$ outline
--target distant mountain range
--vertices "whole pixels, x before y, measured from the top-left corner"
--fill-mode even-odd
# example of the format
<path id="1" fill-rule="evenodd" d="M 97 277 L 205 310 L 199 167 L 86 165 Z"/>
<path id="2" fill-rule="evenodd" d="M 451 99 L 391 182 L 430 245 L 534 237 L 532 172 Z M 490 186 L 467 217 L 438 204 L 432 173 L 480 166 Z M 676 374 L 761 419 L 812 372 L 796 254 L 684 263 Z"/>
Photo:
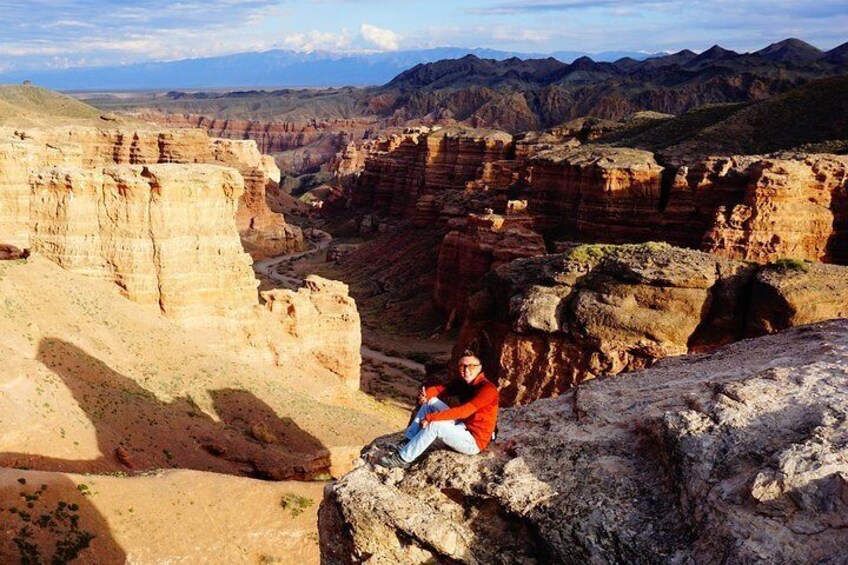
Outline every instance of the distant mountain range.
<path id="1" fill-rule="evenodd" d="M 105 109 L 131 110 L 140 108 L 171 113 L 187 113 L 217 118 L 301 122 L 312 119 L 376 118 L 394 126 L 416 123 L 456 123 L 516 132 L 545 129 L 585 115 L 619 120 L 643 109 L 677 115 L 705 105 L 762 101 L 817 80 L 848 75 L 848 43 L 826 52 L 796 39 L 787 39 L 751 53 L 737 53 L 716 45 L 699 54 L 689 50 L 643 59 L 624 57 L 612 62 L 597 61 L 585 56 L 566 63 L 554 58 L 483 58 L 473 54 L 414 65 L 380 87 L 315 90 L 284 89 L 183 92 L 176 90 L 163 94 L 89 97 L 92 104 Z"/>
<path id="2" fill-rule="evenodd" d="M 479 86 L 498 88 L 506 86 L 522 87 L 532 85 L 537 87 L 572 85 L 594 83 L 614 78 L 656 79 L 661 84 L 694 78 L 708 68 L 713 70 L 710 77 L 731 72 L 770 75 L 778 71 L 789 80 L 805 74 L 816 75 L 843 68 L 848 62 L 848 42 L 826 53 L 798 39 L 791 38 L 751 53 L 738 53 L 716 45 L 699 54 L 687 49 L 671 54 L 656 55 L 638 60 L 629 56 L 610 62 L 598 61 L 586 56 L 579 57 L 568 64 L 552 57 L 541 59 L 522 59 L 515 57 L 501 60 L 483 59 L 471 54 L 459 59 L 420 64 L 400 74 L 387 84 L 386 88 L 434 89 Z"/>
<path id="3" fill-rule="evenodd" d="M 499 50 L 444 47 L 440 48 L 379 53 L 347 54 L 320 52 L 307 53 L 281 50 L 243 53 L 217 57 L 189 59 L 167 62 L 151 62 L 120 66 L 18 71 L 0 73 L 0 82 L 17 83 L 29 80 L 40 86 L 60 90 L 155 90 L 242 87 L 329 87 L 378 85 L 386 83 L 399 73 L 418 64 L 448 59 L 457 59 L 469 54 L 485 59 L 503 60 L 515 57 L 530 59 L 549 57 L 545 54 L 508 52 Z M 645 53 L 616 51 L 592 54 L 596 61 L 611 61 L 626 57 L 638 60 L 653 56 Z M 590 54 L 576 51 L 558 51 L 549 56 L 563 62 L 569 62 Z"/>

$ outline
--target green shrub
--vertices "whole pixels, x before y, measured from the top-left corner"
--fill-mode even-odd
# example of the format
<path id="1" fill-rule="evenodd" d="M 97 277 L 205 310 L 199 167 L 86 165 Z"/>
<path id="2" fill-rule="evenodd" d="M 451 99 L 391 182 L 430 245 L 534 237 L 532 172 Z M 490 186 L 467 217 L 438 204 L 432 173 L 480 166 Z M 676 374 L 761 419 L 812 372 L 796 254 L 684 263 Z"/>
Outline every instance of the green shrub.
<path id="1" fill-rule="evenodd" d="M 809 272 L 812 262 L 805 260 L 790 258 L 783 258 L 785 259 L 780 259 L 771 264 L 772 267 L 783 271 L 797 271 L 805 273 Z"/>
<path id="2" fill-rule="evenodd" d="M 305 509 L 313 505 L 315 503 L 312 499 L 291 493 L 288 493 L 281 498 L 280 505 L 283 510 L 288 510 L 293 518 L 303 513 Z"/>

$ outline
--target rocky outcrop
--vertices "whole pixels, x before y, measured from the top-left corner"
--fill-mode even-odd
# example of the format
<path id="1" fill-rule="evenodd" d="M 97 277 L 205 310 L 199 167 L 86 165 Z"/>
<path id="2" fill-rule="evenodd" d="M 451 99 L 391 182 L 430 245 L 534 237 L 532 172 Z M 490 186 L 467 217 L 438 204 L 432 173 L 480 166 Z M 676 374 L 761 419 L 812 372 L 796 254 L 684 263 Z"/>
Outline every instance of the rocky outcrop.
<path id="1" fill-rule="evenodd" d="M 360 319 L 354 300 L 348 295 L 348 287 L 343 283 L 311 275 L 305 279 L 303 286 L 296 291 L 285 289 L 276 289 L 262 293 L 266 311 L 273 315 L 268 318 L 259 317 L 260 321 L 271 324 L 261 335 L 268 338 L 263 346 L 273 353 L 278 365 L 280 360 L 291 356 L 292 341 L 296 343 L 299 354 L 307 353 L 314 356 L 324 366 L 339 376 L 346 385 L 358 390 L 361 359 L 360 353 L 361 343 Z"/>
<path id="2" fill-rule="evenodd" d="M 848 273 L 845 267 L 792 260 L 783 260 L 761 270 L 754 280 L 748 330 L 749 335 L 773 333 L 795 326 L 807 324 L 831 318 L 848 318 Z"/>
<path id="3" fill-rule="evenodd" d="M 472 457 L 437 450 L 407 471 L 387 471 L 366 462 L 327 489 L 319 514 L 322 560 L 326 564 L 455 562 L 460 563 L 583 563 L 844 562 L 844 549 L 848 544 L 848 447 L 845 442 L 848 400 L 843 382 L 848 366 L 848 321 L 835 321 L 731 345 L 712 355 L 663 360 L 658 366 L 626 377 L 589 383 L 562 397 L 502 411 L 500 439 L 482 455 Z M 363 456 L 369 462 L 386 443 L 377 441 Z"/>
<path id="4" fill-rule="evenodd" d="M 255 259 L 300 251 L 304 249 L 304 241 L 302 232 L 299 228 L 287 224 L 281 214 L 272 212 L 267 203 L 266 189 L 270 187 L 277 190 L 281 179 L 281 174 L 272 157 L 260 154 L 254 142 L 216 139 L 212 141 L 212 151 L 215 162 L 238 169 L 244 179 L 245 189 L 240 201 L 236 217 L 237 224 L 245 250 Z"/>
<path id="5" fill-rule="evenodd" d="M 517 260 L 496 269 L 486 277 L 484 289 L 470 298 L 468 316 L 455 349 L 457 356 L 466 348 L 477 349 L 491 377 L 496 378 L 504 404 L 523 403 L 561 393 L 586 380 L 631 371 L 651 365 L 661 358 L 696 351 L 706 351 L 747 336 L 773 332 L 795 325 L 847 316 L 844 299 L 848 268 L 835 265 L 797 270 L 780 265 L 759 269 L 756 265 L 723 259 L 706 253 L 672 247 L 665 244 L 636 245 L 583 245 L 560 254 Z"/>
<path id="6" fill-rule="evenodd" d="M 703 249 L 726 257 L 765 262 L 783 258 L 794 258 L 833 262 L 848 263 L 848 157 L 842 156 L 813 154 L 779 158 L 766 158 L 758 160 L 745 170 L 747 181 L 740 203 L 716 209 L 714 222 L 704 236 Z"/>
<path id="7" fill-rule="evenodd" d="M 651 153 L 642 150 L 586 146 L 573 149 L 553 149 L 541 152 L 531 159 L 532 166 L 531 179 L 527 189 L 530 212 L 537 215 L 540 228 L 556 228 L 574 231 L 592 240 L 619 242 L 646 240 L 656 230 L 657 214 L 661 199 L 661 181 L 663 168 L 657 164 Z"/>
<path id="8" fill-rule="evenodd" d="M 410 129 L 379 150 L 363 149 L 365 165 L 353 189 L 352 203 L 380 215 L 413 219 L 416 225 L 446 224 L 476 198 L 481 205 L 503 213 L 509 200 L 526 199 L 534 230 L 551 237 L 610 243 L 665 241 L 675 245 L 697 248 L 725 257 L 767 263 L 784 257 L 848 264 L 848 163 L 846 156 L 821 154 L 756 155 L 700 158 L 661 164 L 651 151 L 590 143 L 612 125 L 583 120 L 544 132 L 526 134 L 509 143 L 510 151 L 485 150 L 497 136 L 490 132 L 447 128 L 431 132 L 426 128 Z M 449 141 L 439 142 L 434 138 L 441 133 Z M 346 163 L 356 169 L 352 157 Z M 463 154 L 467 157 L 437 157 Z"/>
<path id="9" fill-rule="evenodd" d="M 480 169 L 485 163 L 503 160 L 512 154 L 512 137 L 506 133 L 463 128 L 411 128 L 402 133 L 391 137 L 385 143 L 384 150 L 367 159 L 354 191 L 353 199 L 354 205 L 365 206 L 379 214 L 410 219 L 417 215 L 419 198 L 451 191 L 464 191 L 467 183 L 476 180 Z"/>
<path id="10" fill-rule="evenodd" d="M 245 180 L 238 211 L 239 231 L 249 252 L 258 257 L 303 249 L 303 240 L 299 228 L 286 225 L 282 216 L 271 212 L 265 201 L 266 186 L 279 182 L 279 170 L 259 153 L 254 143 L 211 139 L 201 130 L 102 129 L 90 127 L 57 127 L 19 131 L 7 128 L 0 131 L 0 184 L 3 196 L 0 200 L 0 234 L 12 244 L 26 246 L 29 232 L 29 177 L 50 166 L 76 167 L 82 169 L 97 169 L 116 164 L 219 164 L 236 168 Z"/>
<path id="11" fill-rule="evenodd" d="M 168 127 L 205 129 L 211 137 L 238 140 L 253 140 L 262 154 L 273 155 L 279 167 L 288 174 L 297 175 L 316 172 L 334 159 L 336 154 L 351 143 L 369 139 L 376 128 L 376 120 L 370 118 L 348 119 L 306 119 L 302 121 L 271 121 L 215 118 L 196 114 L 172 114 L 149 112 L 136 112 L 137 117 Z"/>
<path id="12" fill-rule="evenodd" d="M 100 169 L 50 168 L 32 176 L 31 215 L 32 230 L 30 241 L 33 248 L 64 268 L 114 281 L 132 301 L 156 305 L 166 314 L 180 318 L 219 314 L 256 303 L 256 284 L 249 257 L 242 250 L 233 221 L 238 201 L 243 191 L 243 181 L 235 170 L 209 165 L 166 165 L 115 165 Z"/>
<path id="13" fill-rule="evenodd" d="M 257 255 L 284 253 L 301 249 L 302 235 L 269 210 L 264 198 L 266 183 L 279 181 L 279 171 L 273 161 L 260 155 L 253 141 L 210 140 L 201 130 L 176 130 L 167 132 L 106 130 L 91 128 L 56 128 L 22 132 L 10 131 L 0 149 L 0 232 L 3 243 L 30 248 L 66 269 L 112 281 L 129 300 L 150 305 L 186 327 L 220 331 L 223 346 L 239 351 L 246 360 L 265 359 L 283 365 L 308 357 L 316 360 L 353 387 L 359 382 L 359 350 L 361 340 L 357 310 L 344 285 L 325 281 L 307 281 L 305 288 L 288 298 L 292 310 L 278 306 L 286 291 L 260 305 L 251 258 L 246 249 Z"/>
<path id="14" fill-rule="evenodd" d="M 533 219 L 525 213 L 526 202 L 512 201 L 505 215 L 492 214 L 470 214 L 462 227 L 448 233 L 440 247 L 434 292 L 435 303 L 443 311 L 449 313 L 451 318 L 464 319 L 468 297 L 480 288 L 482 277 L 492 269 L 518 258 L 538 256 L 546 253 L 545 245 L 541 236 L 531 229 Z"/>

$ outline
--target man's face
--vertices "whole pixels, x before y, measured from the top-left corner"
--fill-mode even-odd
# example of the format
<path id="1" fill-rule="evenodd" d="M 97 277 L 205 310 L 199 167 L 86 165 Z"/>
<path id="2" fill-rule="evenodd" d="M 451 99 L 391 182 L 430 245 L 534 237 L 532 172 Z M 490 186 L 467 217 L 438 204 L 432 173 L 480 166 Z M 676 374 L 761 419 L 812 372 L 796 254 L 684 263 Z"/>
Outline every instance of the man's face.
<path id="1" fill-rule="evenodd" d="M 476 356 L 466 356 L 459 359 L 458 368 L 460 375 L 466 383 L 472 383 L 481 372 L 481 362 Z"/>

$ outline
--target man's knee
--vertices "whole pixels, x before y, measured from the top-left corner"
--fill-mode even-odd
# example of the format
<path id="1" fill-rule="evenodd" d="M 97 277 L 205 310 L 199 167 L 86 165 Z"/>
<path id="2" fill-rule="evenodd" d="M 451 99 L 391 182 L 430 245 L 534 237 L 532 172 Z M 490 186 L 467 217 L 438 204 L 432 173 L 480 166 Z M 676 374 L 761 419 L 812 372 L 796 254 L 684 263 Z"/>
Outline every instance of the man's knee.
<path id="1" fill-rule="evenodd" d="M 431 428 L 432 432 L 438 435 L 452 428 L 456 423 L 452 420 L 443 420 L 429 423 L 427 427 Z"/>

